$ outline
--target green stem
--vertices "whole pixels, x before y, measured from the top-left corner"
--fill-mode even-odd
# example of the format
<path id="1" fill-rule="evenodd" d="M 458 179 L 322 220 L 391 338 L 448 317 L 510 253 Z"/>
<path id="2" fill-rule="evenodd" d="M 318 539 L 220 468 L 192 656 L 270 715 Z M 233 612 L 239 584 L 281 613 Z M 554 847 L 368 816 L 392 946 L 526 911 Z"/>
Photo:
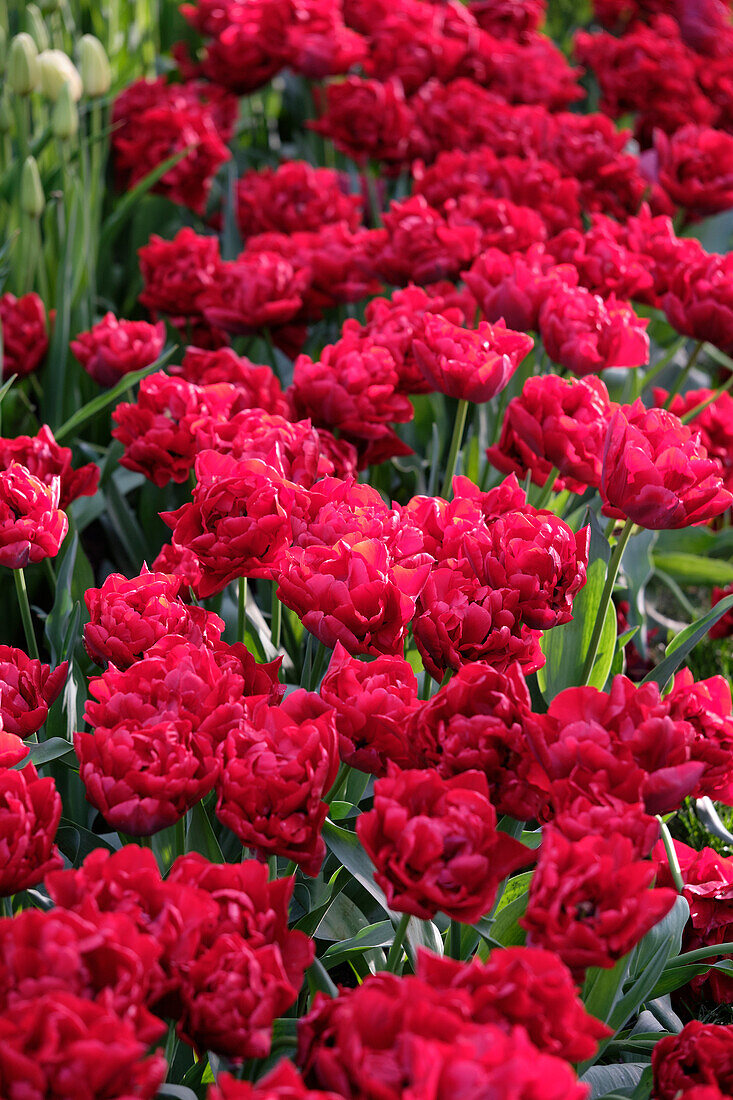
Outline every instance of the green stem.
<path id="1" fill-rule="evenodd" d="M 545 483 L 537 500 L 535 507 L 539 510 L 545 509 L 550 500 L 557 478 L 559 475 L 559 471 L 557 467 L 553 466 L 547 477 Z"/>
<path id="2" fill-rule="evenodd" d="M 461 945 L 462 927 L 461 923 L 451 918 L 448 936 L 448 952 L 449 957 L 456 960 L 460 960 L 461 956 Z"/>
<path id="3" fill-rule="evenodd" d="M 674 385 L 670 391 L 664 405 L 664 409 L 669 409 L 675 397 L 682 389 L 703 348 L 703 341 L 698 341 L 695 345 L 691 353 L 686 365 L 681 371 Z"/>
<path id="4" fill-rule="evenodd" d="M 730 390 L 733 385 L 733 372 L 727 381 L 713 393 L 710 397 L 696 405 L 680 418 L 683 424 L 688 424 L 724 393 Z"/>
<path id="5" fill-rule="evenodd" d="M 273 646 L 276 650 L 280 650 L 281 639 L 282 617 L 282 605 L 277 596 L 277 582 L 273 581 L 272 586 L 271 625 L 271 638 Z"/>
<path id="6" fill-rule="evenodd" d="M 270 855 L 268 858 L 269 877 L 272 882 L 278 878 L 277 855 Z"/>
<path id="7" fill-rule="evenodd" d="M 608 608 L 612 597 L 613 590 L 619 571 L 624 551 L 634 525 L 632 520 L 627 519 L 612 554 L 608 565 L 605 583 L 583 671 L 582 684 L 588 684 L 595 662 Z"/>
<path id="8" fill-rule="evenodd" d="M 469 403 L 466 399 L 460 399 L 457 408 L 450 448 L 442 490 L 442 496 L 448 500 L 452 485 L 457 459 L 464 433 Z"/>
<path id="9" fill-rule="evenodd" d="M 643 379 L 642 388 L 642 392 L 650 387 L 652 383 L 658 376 L 668 365 L 672 359 L 686 342 L 686 337 L 681 336 L 660 359 L 646 374 Z"/>
<path id="10" fill-rule="evenodd" d="M 30 97 L 26 95 L 17 95 L 15 99 L 16 133 L 19 149 L 19 162 L 22 166 L 29 155 L 30 149 Z"/>
<path id="11" fill-rule="evenodd" d="M 33 625 L 24 572 L 22 568 L 13 569 L 16 590 L 25 636 L 30 656 L 35 659 L 40 659 Z"/>
<path id="12" fill-rule="evenodd" d="M 401 917 L 395 932 L 395 937 L 389 951 L 386 964 L 386 969 L 394 973 L 401 972 L 401 967 L 402 951 L 408 928 L 411 917 L 409 913 L 403 913 Z"/>
<path id="13" fill-rule="evenodd" d="M 238 583 L 238 612 L 237 635 L 237 641 L 244 643 L 245 637 L 247 618 L 246 614 L 247 594 L 247 577 L 240 577 Z"/>
<path id="14" fill-rule="evenodd" d="M 13 918 L 13 900 L 12 895 L 7 895 L 2 897 L 2 916 L 6 918 Z"/>
<path id="15" fill-rule="evenodd" d="M 352 768 L 342 762 L 337 777 L 331 789 L 326 796 L 326 801 L 330 804 L 337 798 L 347 784 Z"/>
<path id="16" fill-rule="evenodd" d="M 380 206 L 377 189 L 377 169 L 372 170 L 372 166 L 368 166 L 365 172 L 371 219 L 373 227 L 379 229 L 382 225 L 382 219 Z"/>
<path id="17" fill-rule="evenodd" d="M 682 877 L 680 865 L 671 835 L 667 826 L 660 815 L 656 815 L 660 826 L 661 835 L 667 857 L 672 878 L 679 895 L 683 893 L 685 884 Z"/>

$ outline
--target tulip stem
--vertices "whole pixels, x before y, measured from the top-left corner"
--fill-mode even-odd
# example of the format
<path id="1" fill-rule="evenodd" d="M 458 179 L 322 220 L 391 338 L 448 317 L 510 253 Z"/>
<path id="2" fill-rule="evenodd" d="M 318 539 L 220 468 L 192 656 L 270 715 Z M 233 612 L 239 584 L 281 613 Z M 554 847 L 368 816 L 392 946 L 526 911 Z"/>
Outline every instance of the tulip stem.
<path id="1" fill-rule="evenodd" d="M 39 660 L 39 653 L 35 636 L 27 590 L 23 568 L 13 569 L 17 596 L 26 640 L 30 657 Z"/>
<path id="2" fill-rule="evenodd" d="M 465 428 L 469 403 L 467 399 L 460 399 L 457 407 L 452 436 L 442 491 L 442 495 L 445 499 L 449 498 L 458 455 L 461 445 Z"/>
<path id="3" fill-rule="evenodd" d="M 684 890 L 684 881 L 682 877 L 680 865 L 671 835 L 667 826 L 660 815 L 656 815 L 660 826 L 661 835 L 667 857 L 672 878 L 679 894 L 682 894 Z"/>
<path id="4" fill-rule="evenodd" d="M 732 372 L 726 382 L 720 387 L 709 397 L 692 408 L 680 418 L 683 424 L 687 424 L 703 412 L 707 407 L 713 403 L 724 393 L 730 390 L 733 385 L 733 374 Z"/>
<path id="5" fill-rule="evenodd" d="M 627 519 L 619 536 L 608 565 L 606 578 L 583 671 L 582 685 L 588 684 L 594 666 L 609 605 L 611 601 L 613 590 L 619 571 L 624 551 L 634 525 L 632 519 Z"/>
<path id="6" fill-rule="evenodd" d="M 686 342 L 686 337 L 681 336 L 655 364 L 649 370 L 643 378 L 640 392 L 647 390 L 656 379 L 659 374 L 668 366 L 673 358 Z"/>
<path id="7" fill-rule="evenodd" d="M 556 481 L 559 475 L 559 471 L 557 467 L 553 466 L 549 473 L 538 497 L 535 507 L 539 510 L 545 509 L 552 495 Z"/>
<path id="8" fill-rule="evenodd" d="M 247 577 L 240 577 L 238 583 L 238 612 L 237 641 L 244 643 L 245 639 L 246 626 L 247 618 L 246 614 L 247 594 Z"/>
<path id="9" fill-rule="evenodd" d="M 273 580 L 272 585 L 271 624 L 271 639 L 275 650 L 279 651 L 281 642 L 282 614 L 282 605 L 277 595 L 277 582 Z"/>
<path id="10" fill-rule="evenodd" d="M 664 405 L 664 409 L 669 409 L 675 397 L 679 394 L 683 387 L 702 350 L 704 342 L 701 340 L 696 343 L 690 355 L 686 366 L 681 370 L 675 383 L 669 393 Z"/>
<path id="11" fill-rule="evenodd" d="M 395 936 L 387 957 L 386 969 L 394 973 L 401 972 L 401 967 L 402 951 L 411 917 L 409 913 L 403 913 L 395 931 Z"/>

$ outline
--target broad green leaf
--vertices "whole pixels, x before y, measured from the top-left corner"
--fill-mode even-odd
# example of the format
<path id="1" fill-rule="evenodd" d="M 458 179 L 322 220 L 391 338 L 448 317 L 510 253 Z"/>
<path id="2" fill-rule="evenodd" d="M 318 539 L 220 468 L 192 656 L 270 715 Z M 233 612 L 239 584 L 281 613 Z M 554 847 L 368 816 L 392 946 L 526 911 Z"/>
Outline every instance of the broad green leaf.
<path id="1" fill-rule="evenodd" d="M 489 934 L 492 939 L 504 947 L 524 945 L 526 938 L 526 933 L 518 924 L 519 919 L 525 914 L 529 895 L 525 892 L 505 906 L 492 922 Z M 488 955 L 488 949 L 486 944 L 482 944 L 479 948 L 478 954 L 485 959 Z"/>
<path id="2" fill-rule="evenodd" d="M 663 690 L 692 650 L 722 616 L 733 607 L 733 595 L 725 597 L 710 610 L 706 615 L 677 634 L 667 646 L 665 657 L 656 668 L 650 671 L 642 682 L 655 682 Z"/>
<path id="3" fill-rule="evenodd" d="M 706 796 L 695 801 L 695 811 L 698 818 L 708 831 L 718 838 L 723 840 L 729 845 L 733 845 L 733 834 L 726 827 L 719 815 L 712 800 Z"/>
<path id="4" fill-rule="evenodd" d="M 331 997 L 336 997 L 339 991 L 332 981 L 327 970 L 323 964 L 319 959 L 315 959 L 306 972 L 306 976 L 309 988 L 311 993 L 322 992 Z"/>
<path id="5" fill-rule="evenodd" d="M 527 893 L 535 871 L 530 870 L 522 873 L 508 880 L 504 890 L 496 908 L 497 915 L 516 899 Z"/>
<path id="6" fill-rule="evenodd" d="M 365 949 L 382 948 L 388 948 L 393 942 L 395 931 L 391 921 L 383 921 L 363 928 L 356 935 L 338 943 L 333 943 L 326 952 L 322 960 L 328 968 L 341 962 L 351 954 L 361 954 Z"/>
<path id="7" fill-rule="evenodd" d="M 342 829 L 327 818 L 321 831 L 328 847 L 355 879 L 359 882 L 387 913 L 389 908 L 384 894 L 374 881 L 372 864 L 355 833 Z"/>
<path id="8" fill-rule="evenodd" d="M 415 958 L 419 948 L 424 947 L 434 954 L 440 955 L 444 953 L 443 939 L 437 927 L 432 921 L 413 918 L 409 923 L 406 940 L 411 953 Z M 400 914 L 396 914 L 394 919 L 396 920 Z"/>
<path id="9" fill-rule="evenodd" d="M 222 852 L 213 830 L 203 803 L 199 802 L 189 811 L 186 831 L 185 852 L 199 852 L 212 862 L 220 864 L 225 862 Z"/>
<path id="10" fill-rule="evenodd" d="M 632 1095 L 628 1091 L 624 1094 L 620 1089 L 632 1090 L 636 1088 L 648 1063 L 641 1062 L 637 1063 L 628 1062 L 624 1063 L 590 1067 L 581 1078 L 582 1082 L 590 1086 L 590 1093 L 589 1100 L 601 1100 L 609 1095 Z"/>
<path id="11" fill-rule="evenodd" d="M 62 817 L 56 836 L 56 843 L 60 850 L 76 868 L 94 849 L 104 848 L 112 852 L 116 850 L 100 836 L 83 827 L 72 820 Z"/>
<path id="12" fill-rule="evenodd" d="M 39 768 L 55 760 L 67 758 L 72 767 L 76 767 L 78 763 L 73 745 L 66 739 L 59 737 L 52 737 L 43 742 L 27 745 L 30 757 L 35 767 Z"/>
<path id="13" fill-rule="evenodd" d="M 163 352 L 154 363 L 137 371 L 126 374 L 114 387 L 100 394 L 77 411 L 63 424 L 55 432 L 55 439 L 59 442 L 71 435 L 109 406 L 116 403 L 133 386 L 149 374 L 162 369 L 178 348 L 175 346 Z"/>
<path id="14" fill-rule="evenodd" d="M 664 969 L 651 994 L 650 999 L 664 996 L 686 985 L 694 978 L 707 972 L 710 968 L 709 964 L 693 964 L 667 968 Z"/>
<path id="15" fill-rule="evenodd" d="M 103 226 L 99 242 L 99 255 L 105 254 L 140 200 L 165 174 L 192 151 L 195 145 L 191 145 L 178 151 L 158 165 L 150 172 L 116 204 L 114 212 L 108 217 Z"/>
<path id="16" fill-rule="evenodd" d="M 339 892 L 333 900 L 327 907 L 326 912 L 313 933 L 313 938 L 331 941 L 339 943 L 355 936 L 370 924 L 368 919 L 348 896 Z"/>
<path id="17" fill-rule="evenodd" d="M 626 958 L 619 961 L 614 968 L 606 973 L 595 971 L 586 978 L 584 1001 L 588 1010 L 608 1024 L 616 1034 L 647 1000 L 653 999 L 656 994 L 656 986 L 668 960 L 679 952 L 683 930 L 689 916 L 689 905 L 680 895 L 666 917 L 655 926 Z M 609 1039 L 600 1044 L 595 1056 L 581 1065 L 581 1072 L 595 1063 L 608 1045 Z"/>
<path id="18" fill-rule="evenodd" d="M 652 557 L 655 569 L 659 569 L 677 581 L 685 585 L 708 586 L 723 586 L 733 583 L 733 564 L 720 559 L 679 552 L 669 552 L 667 553 L 654 553 Z"/>
<path id="19" fill-rule="evenodd" d="M 544 698 L 549 703 L 561 690 L 581 684 L 583 669 L 599 610 L 610 554 L 610 547 L 598 524 L 595 515 L 588 510 L 587 517 L 591 530 L 589 560 L 586 583 L 573 601 L 573 620 L 544 632 L 540 645 L 546 657 L 546 664 L 537 672 L 537 679 Z M 616 613 L 611 602 L 607 611 L 597 657 L 590 680 L 593 686 L 603 688 L 609 673 L 615 652 L 616 632 Z"/>

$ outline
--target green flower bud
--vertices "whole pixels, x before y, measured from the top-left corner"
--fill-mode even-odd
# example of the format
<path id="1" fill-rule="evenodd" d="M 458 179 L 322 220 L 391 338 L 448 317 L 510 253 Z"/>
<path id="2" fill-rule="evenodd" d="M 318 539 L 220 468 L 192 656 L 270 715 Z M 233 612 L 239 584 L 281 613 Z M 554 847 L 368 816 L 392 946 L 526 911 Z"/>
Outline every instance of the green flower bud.
<path id="1" fill-rule="evenodd" d="M 34 91 L 40 82 L 40 69 L 38 63 L 38 53 L 36 45 L 30 34 L 20 33 L 12 39 L 8 53 L 6 72 L 6 77 L 8 86 L 12 92 L 18 95 L 27 95 Z"/>
<path id="2" fill-rule="evenodd" d="M 79 117 L 77 107 L 72 94 L 70 84 L 68 81 L 62 88 L 52 112 L 51 124 L 54 135 L 59 139 L 68 140 L 77 134 L 79 127 Z"/>
<path id="3" fill-rule="evenodd" d="M 24 162 L 21 173 L 20 186 L 20 204 L 21 212 L 32 218 L 40 218 L 45 206 L 45 198 L 37 163 L 34 157 L 30 156 Z"/>
<path id="4" fill-rule="evenodd" d="M 0 134 L 8 134 L 13 128 L 14 121 L 12 108 L 6 92 L 0 95 Z"/>
<path id="5" fill-rule="evenodd" d="M 76 103 L 82 96 L 82 82 L 80 74 L 68 56 L 62 50 L 45 50 L 39 55 L 38 60 L 40 71 L 40 81 L 42 94 L 53 102 L 57 101 L 63 87 L 68 84 L 70 88 L 71 97 Z"/>
<path id="6" fill-rule="evenodd" d="M 91 97 L 98 97 L 108 94 L 111 84 L 111 74 L 109 61 L 103 45 L 95 36 L 87 34 L 82 37 L 79 43 L 79 59 L 82 81 L 85 94 Z"/>
<path id="7" fill-rule="evenodd" d="M 50 44 L 49 35 L 41 11 L 35 3 L 26 3 L 24 13 L 24 20 L 25 30 L 31 35 L 39 52 L 48 49 Z"/>

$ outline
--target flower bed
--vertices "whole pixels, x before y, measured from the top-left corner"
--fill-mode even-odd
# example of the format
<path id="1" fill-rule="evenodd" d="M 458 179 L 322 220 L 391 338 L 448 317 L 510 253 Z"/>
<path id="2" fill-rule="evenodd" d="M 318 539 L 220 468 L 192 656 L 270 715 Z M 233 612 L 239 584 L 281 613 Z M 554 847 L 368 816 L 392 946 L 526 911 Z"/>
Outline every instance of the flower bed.
<path id="1" fill-rule="evenodd" d="M 403 0 L 219 0 L 99 5 L 51 0 L 0 13 L 4 75 L 0 106 L 1 331 L 0 567 L 0 1096 L 8 1099 L 291 1100 L 712 1100 L 733 1095 L 733 711 L 729 681 L 733 652 L 733 267 L 733 17 L 726 3 Z"/>

